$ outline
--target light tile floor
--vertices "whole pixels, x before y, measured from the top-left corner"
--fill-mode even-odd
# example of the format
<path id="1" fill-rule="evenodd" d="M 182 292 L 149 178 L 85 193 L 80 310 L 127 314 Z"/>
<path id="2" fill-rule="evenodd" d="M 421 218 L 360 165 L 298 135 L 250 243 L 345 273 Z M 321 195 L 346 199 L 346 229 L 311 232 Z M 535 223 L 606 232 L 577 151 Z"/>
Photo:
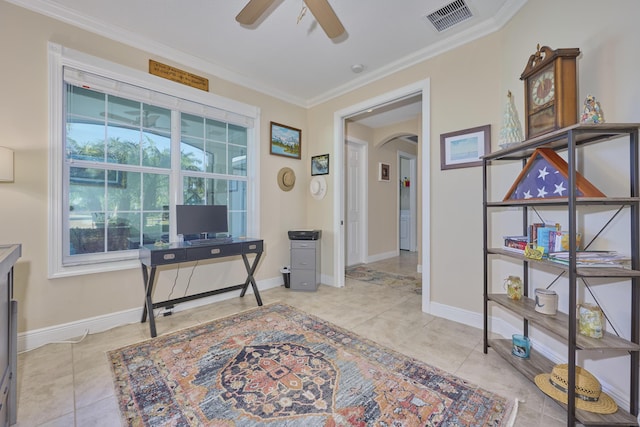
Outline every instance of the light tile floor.
<path id="1" fill-rule="evenodd" d="M 492 351 L 485 355 L 482 350 L 482 331 L 477 329 L 426 314 L 421 311 L 421 296 L 409 287 L 381 286 L 347 279 L 345 287 L 341 289 L 323 285 L 315 292 L 295 292 L 281 287 L 260 292 L 264 303 L 283 302 L 320 317 L 393 349 L 447 371 L 482 387 L 510 398 L 520 398 L 516 427 L 542 426 L 547 427 L 562 426 L 566 424 L 564 411 L 553 401 L 542 394 L 538 389 Z M 62 426 L 104 426 L 111 427 L 120 425 L 119 411 L 115 398 L 110 368 L 106 356 L 106 351 L 149 339 L 148 324 L 135 323 L 89 336 L 77 344 L 49 344 L 18 356 L 18 426 Z M 230 300 L 176 313 L 171 316 L 157 319 L 158 333 L 163 334 L 255 307 L 255 298 L 231 298 Z M 407 274 L 416 274 L 416 254 L 402 252 L 400 257 L 375 263 L 369 265 L 386 271 Z"/>

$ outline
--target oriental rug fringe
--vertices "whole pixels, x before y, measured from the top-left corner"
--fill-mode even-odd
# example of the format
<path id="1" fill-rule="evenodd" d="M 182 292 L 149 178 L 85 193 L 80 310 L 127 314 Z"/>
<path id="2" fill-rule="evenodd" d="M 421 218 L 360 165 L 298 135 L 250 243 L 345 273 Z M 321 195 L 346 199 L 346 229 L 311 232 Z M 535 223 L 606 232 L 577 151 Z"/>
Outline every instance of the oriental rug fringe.
<path id="1" fill-rule="evenodd" d="M 271 304 L 109 352 L 118 402 L 121 410 L 123 424 L 131 426 L 243 426 L 277 427 L 284 426 L 326 427 L 333 426 L 512 426 L 516 410 L 515 402 L 480 388 L 445 372 L 391 350 L 323 320 L 283 304 Z"/>

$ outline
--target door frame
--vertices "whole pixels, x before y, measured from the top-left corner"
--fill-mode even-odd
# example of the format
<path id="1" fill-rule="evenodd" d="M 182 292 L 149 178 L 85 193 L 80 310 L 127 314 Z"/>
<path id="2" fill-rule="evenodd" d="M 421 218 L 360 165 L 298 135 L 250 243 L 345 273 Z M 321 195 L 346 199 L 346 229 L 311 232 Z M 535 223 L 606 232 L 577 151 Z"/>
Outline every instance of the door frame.
<path id="1" fill-rule="evenodd" d="M 430 80 L 428 78 L 348 107 L 334 113 L 334 154 L 336 158 L 335 165 L 333 228 L 335 235 L 333 243 L 333 273 L 335 286 L 343 287 L 345 282 L 345 233 L 344 220 L 345 216 L 344 203 L 344 146 L 346 138 L 345 131 L 345 119 L 374 107 L 418 94 L 422 95 L 421 133 L 420 138 L 421 143 L 418 148 L 421 164 L 421 210 L 422 236 L 421 249 L 422 295 L 422 312 L 430 313 L 430 192 Z"/>

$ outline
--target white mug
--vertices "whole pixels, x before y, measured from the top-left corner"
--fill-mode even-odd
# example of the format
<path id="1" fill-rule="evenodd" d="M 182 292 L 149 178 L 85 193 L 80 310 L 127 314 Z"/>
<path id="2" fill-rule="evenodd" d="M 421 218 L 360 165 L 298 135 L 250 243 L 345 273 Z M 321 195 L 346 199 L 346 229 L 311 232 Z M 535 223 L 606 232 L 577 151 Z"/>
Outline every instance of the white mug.
<path id="1" fill-rule="evenodd" d="M 555 291 L 539 288 L 535 289 L 535 311 L 544 314 L 551 315 L 555 315 L 557 311 L 558 303 L 558 296 Z"/>

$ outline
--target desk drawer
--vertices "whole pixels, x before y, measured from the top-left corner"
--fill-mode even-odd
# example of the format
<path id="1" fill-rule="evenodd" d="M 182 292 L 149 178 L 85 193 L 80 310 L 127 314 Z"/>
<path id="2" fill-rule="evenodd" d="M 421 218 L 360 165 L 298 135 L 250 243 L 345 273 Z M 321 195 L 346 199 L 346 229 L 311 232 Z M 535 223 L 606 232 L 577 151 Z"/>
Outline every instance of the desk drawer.
<path id="1" fill-rule="evenodd" d="M 242 243 L 244 250 L 245 253 L 259 253 L 263 251 L 263 241 L 254 241 L 250 242 L 244 242 Z"/>
<path id="2" fill-rule="evenodd" d="M 159 251 L 151 251 L 151 265 L 160 265 L 165 264 L 182 262 L 186 260 L 186 253 L 185 249 L 181 248 L 175 249 L 170 249 Z"/>
<path id="3" fill-rule="evenodd" d="M 240 243 L 235 243 L 233 244 L 228 244 L 197 247 L 192 247 L 187 250 L 187 260 L 189 261 L 231 256 L 234 255 L 238 255 L 242 253 L 242 247 Z"/>

